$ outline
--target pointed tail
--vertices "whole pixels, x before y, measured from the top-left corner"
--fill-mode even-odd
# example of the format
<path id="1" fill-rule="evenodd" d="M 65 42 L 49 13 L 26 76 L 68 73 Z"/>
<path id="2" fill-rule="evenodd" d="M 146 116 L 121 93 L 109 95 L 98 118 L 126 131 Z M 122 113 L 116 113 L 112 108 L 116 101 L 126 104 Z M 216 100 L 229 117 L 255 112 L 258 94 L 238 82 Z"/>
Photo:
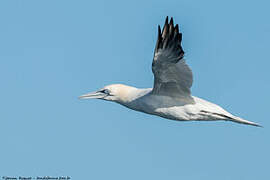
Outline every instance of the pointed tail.
<path id="1" fill-rule="evenodd" d="M 258 127 L 264 127 L 262 126 L 261 125 L 254 122 L 253 122 L 246 120 L 243 119 L 238 117 L 234 117 L 231 119 L 230 120 L 234 122 L 243 124 L 250 125 Z"/>

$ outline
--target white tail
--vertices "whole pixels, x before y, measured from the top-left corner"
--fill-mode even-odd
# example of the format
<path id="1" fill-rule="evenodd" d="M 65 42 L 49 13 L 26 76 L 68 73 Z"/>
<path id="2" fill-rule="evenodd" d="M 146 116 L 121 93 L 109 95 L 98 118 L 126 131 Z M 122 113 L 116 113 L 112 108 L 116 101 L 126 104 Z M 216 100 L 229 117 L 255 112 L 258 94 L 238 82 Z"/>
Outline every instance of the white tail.
<path id="1" fill-rule="evenodd" d="M 252 125 L 253 126 L 262 127 L 264 127 L 256 123 L 246 120 L 243 119 L 238 117 L 232 117 L 234 118 L 230 119 L 231 121 L 243 124 Z"/>

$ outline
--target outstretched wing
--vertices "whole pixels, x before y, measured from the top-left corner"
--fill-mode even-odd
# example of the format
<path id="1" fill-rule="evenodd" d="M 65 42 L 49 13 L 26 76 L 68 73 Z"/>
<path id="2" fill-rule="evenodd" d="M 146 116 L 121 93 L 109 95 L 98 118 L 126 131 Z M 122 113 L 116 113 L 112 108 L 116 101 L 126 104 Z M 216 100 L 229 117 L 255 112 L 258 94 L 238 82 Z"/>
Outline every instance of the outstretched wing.
<path id="1" fill-rule="evenodd" d="M 152 65 L 152 70 L 154 74 L 154 87 L 151 93 L 155 94 L 174 97 L 189 98 L 190 96 L 190 88 L 192 85 L 193 78 L 192 73 L 190 69 L 183 58 L 184 52 L 181 46 L 182 36 L 179 32 L 179 28 L 177 23 L 174 27 L 173 19 L 172 17 L 169 24 L 167 16 L 162 32 L 161 31 L 160 26 L 158 26 L 158 37 L 155 50 L 154 57 Z"/>

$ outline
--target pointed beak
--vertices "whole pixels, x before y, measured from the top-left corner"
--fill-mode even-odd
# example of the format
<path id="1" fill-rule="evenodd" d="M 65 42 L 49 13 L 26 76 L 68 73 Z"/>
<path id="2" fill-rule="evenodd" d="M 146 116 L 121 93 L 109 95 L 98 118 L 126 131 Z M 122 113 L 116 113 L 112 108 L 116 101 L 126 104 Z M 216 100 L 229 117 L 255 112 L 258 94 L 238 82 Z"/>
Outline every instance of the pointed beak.
<path id="1" fill-rule="evenodd" d="M 106 94 L 99 92 L 90 92 L 92 93 L 88 93 L 78 97 L 80 98 L 78 99 L 100 99 L 106 96 Z"/>

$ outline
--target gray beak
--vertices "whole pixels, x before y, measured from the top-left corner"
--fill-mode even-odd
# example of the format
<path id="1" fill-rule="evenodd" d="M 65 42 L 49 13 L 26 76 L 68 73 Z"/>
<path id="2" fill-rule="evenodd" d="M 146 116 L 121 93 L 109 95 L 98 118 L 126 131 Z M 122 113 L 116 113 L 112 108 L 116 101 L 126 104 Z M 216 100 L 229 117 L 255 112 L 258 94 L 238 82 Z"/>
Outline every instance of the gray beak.
<path id="1" fill-rule="evenodd" d="M 99 92 L 90 92 L 92 93 L 88 93 L 84 95 L 80 96 L 79 95 L 79 99 L 100 99 L 106 96 L 106 94 Z"/>

